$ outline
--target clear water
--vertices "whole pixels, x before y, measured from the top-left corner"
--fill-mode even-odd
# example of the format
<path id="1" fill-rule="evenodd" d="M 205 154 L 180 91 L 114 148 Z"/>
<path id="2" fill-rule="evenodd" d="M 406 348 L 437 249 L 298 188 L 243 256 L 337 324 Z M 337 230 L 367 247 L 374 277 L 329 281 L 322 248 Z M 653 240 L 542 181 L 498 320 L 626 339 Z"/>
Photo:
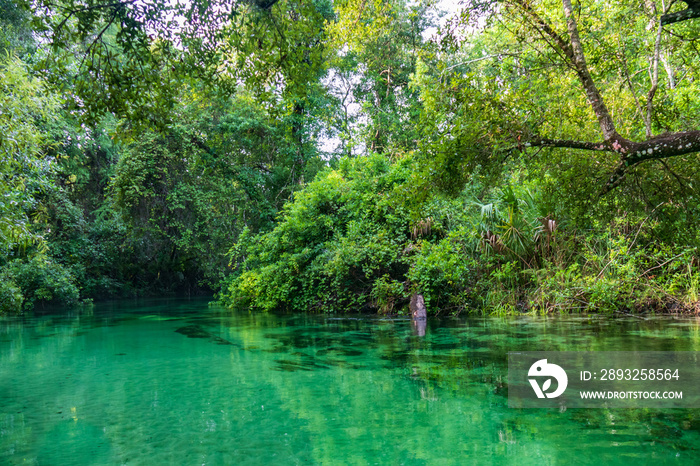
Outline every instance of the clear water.
<path id="1" fill-rule="evenodd" d="M 161 300 L 96 306 L 88 312 L 0 320 L 0 464 L 68 465 L 73 464 L 184 465 L 343 464 L 700 464 L 700 411 L 694 410 L 657 411 L 653 410 L 517 410 L 507 408 L 506 363 L 508 350 L 700 350 L 700 321 L 695 319 L 617 320 L 601 317 L 430 320 L 424 336 L 418 336 L 408 320 L 368 317 L 254 314 L 207 306 L 206 301 Z"/>

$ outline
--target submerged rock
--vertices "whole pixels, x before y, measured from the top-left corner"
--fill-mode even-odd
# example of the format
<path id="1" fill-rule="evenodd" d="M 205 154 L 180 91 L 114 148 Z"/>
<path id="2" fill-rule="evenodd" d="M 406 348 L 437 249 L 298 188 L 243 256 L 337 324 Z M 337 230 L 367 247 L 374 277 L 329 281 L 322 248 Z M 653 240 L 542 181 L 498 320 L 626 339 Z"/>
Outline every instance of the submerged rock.
<path id="1" fill-rule="evenodd" d="M 174 332 L 182 334 L 190 338 L 209 338 L 211 334 L 199 326 L 195 325 L 191 325 L 179 328 Z"/>
<path id="2" fill-rule="evenodd" d="M 209 340 L 217 344 L 222 345 L 233 345 L 233 343 L 218 336 L 212 334 L 201 327 L 197 325 L 190 325 L 188 326 L 182 327 L 175 330 L 176 334 L 177 333 L 183 334 L 189 338 L 204 338 Z"/>

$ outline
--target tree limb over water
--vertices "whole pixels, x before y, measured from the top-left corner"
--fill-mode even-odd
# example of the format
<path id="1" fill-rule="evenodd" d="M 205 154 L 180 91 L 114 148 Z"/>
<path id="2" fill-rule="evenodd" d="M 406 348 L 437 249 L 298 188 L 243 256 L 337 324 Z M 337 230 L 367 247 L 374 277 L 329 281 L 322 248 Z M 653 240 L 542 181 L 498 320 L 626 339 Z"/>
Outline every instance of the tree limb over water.
<path id="1" fill-rule="evenodd" d="M 590 72 L 580 35 L 575 12 L 570 0 L 561 0 L 567 28 L 567 35 L 560 32 L 532 8 L 530 2 L 522 0 L 515 0 L 514 3 L 530 20 L 539 33 L 548 38 L 548 44 L 564 59 L 567 66 L 576 73 L 579 82 L 585 92 L 588 102 L 596 117 L 603 137 L 603 142 L 578 141 L 535 137 L 522 143 L 521 147 L 533 146 L 569 148 L 596 151 L 612 152 L 619 155 L 619 164 L 602 188 L 601 195 L 605 194 L 619 185 L 629 168 L 647 160 L 658 160 L 700 151 L 700 131 L 697 130 L 663 134 L 655 136 L 651 135 L 651 117 L 653 110 L 653 101 L 658 85 L 658 71 L 662 26 L 669 23 L 669 15 L 661 15 L 657 29 L 654 54 L 651 65 L 651 87 L 647 95 L 647 113 L 643 116 L 646 128 L 647 139 L 642 141 L 634 141 L 620 135 L 604 99 Z M 700 2 L 688 2 L 691 9 L 698 7 L 697 12 L 700 17 Z M 669 4 L 664 12 L 668 12 Z M 696 16 L 686 16 L 685 19 Z"/>
<path id="2" fill-rule="evenodd" d="M 685 1 L 684 1 L 688 6 L 688 8 L 674 13 L 668 13 L 661 16 L 661 25 L 663 26 L 691 19 L 700 17 L 700 1 L 695 0 L 691 0 Z"/>

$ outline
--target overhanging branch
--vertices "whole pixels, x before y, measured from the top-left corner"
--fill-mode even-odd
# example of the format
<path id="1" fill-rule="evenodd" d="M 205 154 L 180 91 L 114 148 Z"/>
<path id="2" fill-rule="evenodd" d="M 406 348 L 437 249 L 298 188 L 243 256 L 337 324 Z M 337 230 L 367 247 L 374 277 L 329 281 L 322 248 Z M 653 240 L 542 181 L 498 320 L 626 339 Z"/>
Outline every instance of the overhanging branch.
<path id="1" fill-rule="evenodd" d="M 525 147 L 551 147 L 580 149 L 594 151 L 611 152 L 619 154 L 622 162 L 626 162 L 628 165 L 654 159 L 663 159 L 691 153 L 700 152 L 700 130 L 665 134 L 641 142 L 637 142 L 625 139 L 621 139 L 611 142 L 591 142 L 571 140 L 542 138 L 537 138 L 521 143 Z"/>
<path id="2" fill-rule="evenodd" d="M 536 137 L 529 140 L 518 140 L 518 147 L 555 147 L 616 153 L 619 157 L 619 163 L 604 186 L 602 195 L 615 188 L 625 176 L 628 169 L 646 160 L 659 160 L 700 151 L 700 131 L 688 131 L 651 137 L 651 130 L 647 126 L 647 140 L 640 142 L 630 140 L 619 135 L 616 130 L 612 117 L 589 71 L 579 33 L 575 14 L 571 0 L 561 0 L 567 25 L 568 37 L 559 33 L 538 14 L 527 0 L 510 0 L 516 5 L 530 18 L 538 30 L 552 39 L 551 46 L 564 54 L 570 65 L 575 71 L 586 95 L 589 103 L 598 120 L 604 142 L 593 142 L 559 139 L 540 138 Z M 651 119 L 652 108 L 651 103 L 656 91 L 658 76 L 658 64 L 660 53 L 661 25 L 656 35 L 653 69 L 652 86 L 647 97 L 647 118 Z M 691 10 L 662 16 L 660 25 L 669 24 L 669 19 L 680 18 L 700 17 L 700 0 L 685 1 Z"/>
<path id="3" fill-rule="evenodd" d="M 620 157 L 620 162 L 616 169 L 612 172 L 601 193 L 605 194 L 619 185 L 624 178 L 628 169 L 646 160 L 661 160 L 677 156 L 700 152 L 700 131 L 689 131 L 677 133 L 665 134 L 641 142 L 637 142 L 622 138 L 617 139 L 611 142 L 591 142 L 559 139 L 537 138 L 521 143 L 521 147 L 544 147 L 578 149 L 584 150 L 617 153 Z"/>
<path id="4" fill-rule="evenodd" d="M 677 12 L 673 13 L 665 14 L 661 17 L 661 25 L 663 26 L 686 20 L 700 17 L 700 0 L 692 0 L 690 1 L 683 1 L 688 5 L 687 9 Z"/>
<path id="5" fill-rule="evenodd" d="M 599 143 L 581 141 L 560 139 L 538 138 L 524 143 L 523 147 L 543 147 L 566 148 L 579 149 L 595 151 L 604 151 L 608 152 L 613 150 L 603 142 Z"/>

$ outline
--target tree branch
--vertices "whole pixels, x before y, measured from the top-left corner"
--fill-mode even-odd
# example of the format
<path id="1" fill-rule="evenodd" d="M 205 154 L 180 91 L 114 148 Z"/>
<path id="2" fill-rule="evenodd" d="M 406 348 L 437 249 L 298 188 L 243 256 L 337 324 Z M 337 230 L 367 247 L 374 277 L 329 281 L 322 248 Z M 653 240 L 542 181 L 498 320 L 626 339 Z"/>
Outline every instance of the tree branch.
<path id="1" fill-rule="evenodd" d="M 700 17 L 700 1 L 696 0 L 689 0 L 685 1 L 689 8 L 678 12 L 668 14 L 664 14 L 661 18 L 661 25 L 663 26 L 686 20 Z"/>
<path id="2" fill-rule="evenodd" d="M 605 142 L 598 143 L 581 141 L 560 139 L 538 138 L 521 144 L 525 147 L 548 147 L 563 148 L 580 149 L 594 151 L 598 151 L 611 152 L 612 150 Z"/>
<path id="3" fill-rule="evenodd" d="M 574 64 L 580 81 L 583 86 L 590 104 L 597 117 L 605 140 L 610 141 L 619 138 L 613 121 L 603 99 L 592 78 L 587 66 L 583 49 L 579 36 L 577 24 L 573 14 L 573 8 L 570 0 L 564 0 L 562 1 L 572 48 Z"/>
<path id="4" fill-rule="evenodd" d="M 127 1 L 93 5 L 80 8 L 70 9 L 67 10 L 67 14 L 58 25 L 54 30 L 57 34 L 65 25 L 70 18 L 74 15 L 79 13 L 96 9 L 105 9 L 112 8 L 119 9 L 124 7 L 124 6 L 136 3 L 139 0 L 127 0 Z"/>
<path id="5" fill-rule="evenodd" d="M 647 95 L 645 121 L 647 141 L 637 142 L 624 138 L 617 133 L 615 125 L 602 97 L 594 82 L 587 65 L 571 0 L 562 0 L 563 8 L 569 37 L 568 41 L 554 29 L 535 12 L 527 0 L 513 0 L 542 33 L 550 37 L 553 42 L 552 46 L 557 48 L 564 54 L 570 65 L 574 69 L 585 92 L 589 103 L 597 118 L 603 135 L 603 142 L 593 142 L 535 137 L 529 140 L 519 141 L 519 147 L 555 147 L 607 152 L 619 154 L 620 161 L 602 190 L 602 195 L 615 188 L 623 180 L 628 169 L 646 160 L 658 160 L 700 151 L 700 131 L 688 131 L 652 137 L 650 125 L 653 108 L 652 104 L 658 85 L 658 69 L 661 52 L 661 37 L 663 17 L 660 22 L 655 39 L 654 53 L 651 70 L 652 85 Z M 696 6 L 700 12 L 700 0 L 687 2 L 691 8 Z M 634 90 L 627 72 L 627 80 L 634 95 Z"/>
<path id="6" fill-rule="evenodd" d="M 646 160 L 660 160 L 672 157 L 696 152 L 700 152 L 700 131 L 690 131 L 684 132 L 661 135 L 640 143 L 632 142 L 629 148 L 633 150 L 627 154 L 623 154 L 620 163 L 607 182 L 600 195 L 603 195 L 607 193 L 619 185 L 622 181 L 628 169 Z"/>
<path id="7" fill-rule="evenodd" d="M 576 72 L 586 94 L 588 100 L 597 118 L 605 140 L 610 142 L 618 140 L 618 144 L 625 145 L 625 141 L 618 134 L 611 116 L 599 91 L 588 69 L 580 39 L 577 24 L 573 14 L 573 8 L 570 0 L 563 0 L 563 5 L 570 41 L 566 40 L 535 12 L 526 0 L 515 0 L 516 4 L 532 19 L 541 30 L 553 40 L 556 45 L 564 54 L 569 63 Z"/>
<path id="8" fill-rule="evenodd" d="M 535 138 L 523 142 L 520 147 L 546 147 L 580 149 L 584 150 L 616 153 L 620 155 L 622 162 L 630 166 L 646 160 L 658 160 L 696 152 L 700 152 L 700 131 L 687 131 L 687 132 L 664 134 L 642 142 L 627 141 L 628 145 L 622 146 L 607 142 L 593 142 L 561 139 L 541 138 Z"/>
<path id="9" fill-rule="evenodd" d="M 628 169 L 646 160 L 661 160 L 672 157 L 696 152 L 700 152 L 700 131 L 689 131 L 679 133 L 665 134 L 640 142 L 624 140 L 625 145 L 621 145 L 617 140 L 612 142 L 592 142 L 560 139 L 542 138 L 535 138 L 525 141 L 518 147 L 522 148 L 537 147 L 564 148 L 616 153 L 620 155 L 620 162 L 609 178 L 602 190 L 602 196 L 618 186 L 624 178 Z"/>

